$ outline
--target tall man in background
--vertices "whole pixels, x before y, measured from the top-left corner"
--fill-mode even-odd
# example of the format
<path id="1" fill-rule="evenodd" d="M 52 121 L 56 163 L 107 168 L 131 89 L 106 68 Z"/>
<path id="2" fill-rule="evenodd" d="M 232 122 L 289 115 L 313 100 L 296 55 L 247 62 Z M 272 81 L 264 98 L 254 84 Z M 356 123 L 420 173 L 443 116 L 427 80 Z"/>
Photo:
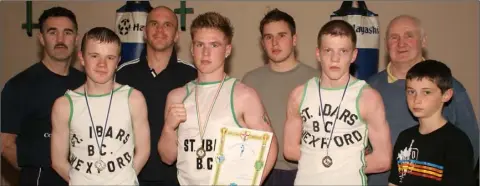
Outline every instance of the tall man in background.
<path id="1" fill-rule="evenodd" d="M 196 78 L 197 73 L 194 67 L 177 58 L 175 46 L 180 34 L 178 28 L 178 20 L 175 13 L 169 8 L 164 6 L 159 6 L 149 12 L 144 33 L 146 48 L 142 54 L 139 61 L 123 64 L 118 68 L 117 75 L 117 82 L 121 84 L 127 84 L 142 92 L 147 102 L 148 114 L 150 129 L 151 149 L 149 158 L 146 164 L 140 173 L 138 178 L 141 186 L 155 185 L 156 186 L 162 185 L 169 186 L 178 184 L 177 177 L 177 170 L 175 166 L 170 166 L 162 162 L 157 150 L 157 144 L 160 138 L 164 123 L 164 112 L 167 96 L 170 91 L 176 88 L 184 85 L 188 82 Z"/>
<path id="2" fill-rule="evenodd" d="M 283 154 L 283 133 L 288 96 L 291 91 L 297 86 L 302 84 L 311 78 L 318 75 L 318 71 L 315 69 L 296 60 L 295 53 L 295 48 L 297 44 L 297 36 L 295 22 L 292 16 L 285 12 L 275 9 L 266 14 L 260 23 L 260 30 L 262 47 L 268 58 L 268 64 L 264 65 L 249 72 L 244 76 L 242 81 L 247 85 L 255 89 L 259 94 L 271 119 L 271 124 L 279 140 L 279 149 L 276 163 L 271 173 L 267 178 L 265 185 L 293 185 L 296 173 L 297 165 L 296 163 L 285 160 Z"/>

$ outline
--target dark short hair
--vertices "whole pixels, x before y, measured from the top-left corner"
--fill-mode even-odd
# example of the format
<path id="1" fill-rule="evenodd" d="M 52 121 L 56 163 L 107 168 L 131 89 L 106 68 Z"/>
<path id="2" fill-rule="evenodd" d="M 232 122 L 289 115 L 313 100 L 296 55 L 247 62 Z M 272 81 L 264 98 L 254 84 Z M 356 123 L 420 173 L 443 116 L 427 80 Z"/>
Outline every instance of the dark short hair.
<path id="1" fill-rule="evenodd" d="M 321 41 L 321 37 L 324 35 L 339 36 L 346 36 L 350 38 L 352 42 L 354 48 L 356 48 L 356 44 L 357 40 L 356 32 L 351 24 L 343 20 L 332 20 L 328 22 L 320 29 L 320 30 L 318 34 L 317 41 L 318 46 L 320 46 Z"/>
<path id="2" fill-rule="evenodd" d="M 202 14 L 195 18 L 192 22 L 190 30 L 191 36 L 193 40 L 194 33 L 198 30 L 203 28 L 207 28 L 216 29 L 224 33 L 227 38 L 229 44 L 230 43 L 231 43 L 233 36 L 233 28 L 228 18 L 216 12 L 209 12 Z"/>
<path id="3" fill-rule="evenodd" d="M 119 54 L 121 50 L 121 41 L 119 37 L 115 32 L 108 28 L 104 27 L 96 27 L 89 30 L 89 31 L 85 33 L 82 39 L 81 49 L 82 53 L 85 52 L 86 45 L 86 41 L 88 40 L 92 40 L 99 41 L 102 43 L 116 43 L 119 47 Z"/>
<path id="4" fill-rule="evenodd" d="M 55 7 L 48 9 L 43 11 L 43 12 L 39 18 L 38 23 L 39 21 L 40 30 L 42 34 L 43 32 L 43 26 L 46 20 L 51 17 L 66 17 L 73 23 L 75 31 L 79 30 L 78 29 L 78 26 L 75 14 L 71 11 L 68 9 L 61 7 Z"/>
<path id="5" fill-rule="evenodd" d="M 296 33 L 296 29 L 295 22 L 293 17 L 287 13 L 275 8 L 267 13 L 261 21 L 260 24 L 260 32 L 263 37 L 264 26 L 269 23 L 273 22 L 282 21 L 286 22 L 288 25 L 292 35 L 295 35 Z"/>
<path id="6" fill-rule="evenodd" d="M 406 76 L 406 80 L 414 80 L 412 79 L 420 80 L 426 78 L 434 83 L 438 86 L 443 95 L 447 90 L 452 88 L 452 83 L 453 79 L 451 71 L 449 67 L 443 63 L 439 61 L 433 60 L 426 60 L 416 64 L 408 71 Z"/>

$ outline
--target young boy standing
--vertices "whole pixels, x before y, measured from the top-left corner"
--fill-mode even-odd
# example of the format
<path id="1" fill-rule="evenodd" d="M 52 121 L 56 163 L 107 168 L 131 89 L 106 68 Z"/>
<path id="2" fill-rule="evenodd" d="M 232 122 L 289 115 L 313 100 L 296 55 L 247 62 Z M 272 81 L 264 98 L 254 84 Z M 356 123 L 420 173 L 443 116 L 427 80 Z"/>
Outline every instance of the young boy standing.
<path id="1" fill-rule="evenodd" d="M 287 113 L 284 131 L 284 155 L 286 159 L 299 162 L 294 185 L 367 185 L 367 174 L 387 171 L 390 167 L 391 149 L 390 133 L 388 124 L 385 118 L 383 102 L 379 93 L 368 85 L 365 81 L 357 79 L 349 74 L 349 67 L 355 61 L 357 54 L 356 44 L 357 40 L 355 31 L 351 24 L 342 20 L 331 20 L 320 29 L 317 39 L 318 45 L 316 52 L 317 61 L 322 65 L 319 77 L 313 77 L 302 85 L 296 87 L 290 94 L 287 106 Z M 367 155 L 365 150 L 368 138 L 371 142 L 373 151 Z"/>
<path id="2" fill-rule="evenodd" d="M 224 127 L 239 127 L 257 130 L 272 132 L 268 117 L 260 98 L 255 90 L 227 75 L 225 71 L 225 59 L 229 57 L 232 51 L 233 28 L 228 18 L 216 12 L 208 12 L 198 16 L 193 20 L 190 28 L 192 41 L 191 51 L 198 74 L 198 78 L 182 87 L 173 90 L 167 95 L 165 114 L 165 123 L 158 144 L 158 151 L 162 161 L 170 165 L 175 163 L 178 170 L 178 180 L 181 185 L 208 185 L 214 163 L 215 149 L 215 144 L 219 143 L 220 129 Z M 273 136 L 262 178 L 263 182 L 275 163 L 277 155 L 277 140 Z"/>
<path id="3" fill-rule="evenodd" d="M 104 27 L 95 27 L 85 33 L 78 56 L 85 69 L 86 75 L 86 82 L 75 90 L 67 90 L 64 96 L 57 99 L 53 105 L 52 113 L 51 157 L 54 170 L 71 185 L 138 185 L 137 175 L 142 169 L 148 159 L 150 152 L 150 136 L 147 107 L 143 94 L 139 91 L 129 86 L 116 83 L 114 79 L 121 52 L 121 40 L 112 30 Z"/>
<path id="4" fill-rule="evenodd" d="M 473 163 L 473 148 L 466 134 L 456 127 L 442 116 L 442 111 L 444 104 L 450 100 L 453 94 L 452 83 L 452 75 L 450 69 L 444 64 L 438 61 L 432 60 L 427 60 L 413 66 L 408 72 L 406 78 L 406 92 L 408 107 L 412 114 L 418 119 L 419 125 L 414 126 L 403 131 L 399 135 L 394 147 L 391 169 L 389 180 L 390 186 L 397 185 L 471 185 L 473 180 L 473 173 L 471 166 Z"/>

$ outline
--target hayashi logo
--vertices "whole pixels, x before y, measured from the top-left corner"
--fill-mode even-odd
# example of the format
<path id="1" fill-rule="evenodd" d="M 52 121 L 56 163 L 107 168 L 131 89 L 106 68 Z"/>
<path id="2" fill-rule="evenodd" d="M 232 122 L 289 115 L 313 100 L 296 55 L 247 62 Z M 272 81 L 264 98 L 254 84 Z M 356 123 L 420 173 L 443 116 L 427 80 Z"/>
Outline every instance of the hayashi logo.
<path id="1" fill-rule="evenodd" d="M 355 32 L 360 33 L 363 35 L 364 34 L 380 34 L 379 29 L 379 27 L 378 26 L 374 27 L 376 26 L 358 26 L 354 24 L 352 25 L 355 31 Z"/>

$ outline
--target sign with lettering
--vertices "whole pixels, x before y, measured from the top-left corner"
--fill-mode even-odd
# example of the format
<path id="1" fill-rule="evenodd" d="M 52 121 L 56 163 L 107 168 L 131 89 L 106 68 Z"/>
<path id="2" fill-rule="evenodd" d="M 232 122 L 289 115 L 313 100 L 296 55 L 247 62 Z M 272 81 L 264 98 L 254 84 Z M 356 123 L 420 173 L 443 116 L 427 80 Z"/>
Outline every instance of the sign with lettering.
<path id="1" fill-rule="evenodd" d="M 152 8 L 149 1 L 127 1 L 126 4 L 117 10 L 117 15 L 115 25 L 115 31 L 120 38 L 122 42 L 121 60 L 119 66 L 124 63 L 134 63 L 138 61 L 142 52 L 144 48 L 144 34 L 143 30 L 145 26 L 148 13 Z"/>
<path id="2" fill-rule="evenodd" d="M 336 11 L 330 16 L 331 20 L 344 20 L 350 23 L 353 27 L 356 33 L 357 39 L 356 48 L 357 46 L 358 52 L 354 65 L 351 65 L 351 73 L 359 79 L 366 80 L 371 76 L 378 72 L 379 54 L 379 49 L 380 35 L 378 15 L 370 11 L 367 7 L 365 1 L 355 1 L 358 3 L 358 7 L 352 7 L 354 1 L 344 1 L 342 4 L 340 9 Z"/>

